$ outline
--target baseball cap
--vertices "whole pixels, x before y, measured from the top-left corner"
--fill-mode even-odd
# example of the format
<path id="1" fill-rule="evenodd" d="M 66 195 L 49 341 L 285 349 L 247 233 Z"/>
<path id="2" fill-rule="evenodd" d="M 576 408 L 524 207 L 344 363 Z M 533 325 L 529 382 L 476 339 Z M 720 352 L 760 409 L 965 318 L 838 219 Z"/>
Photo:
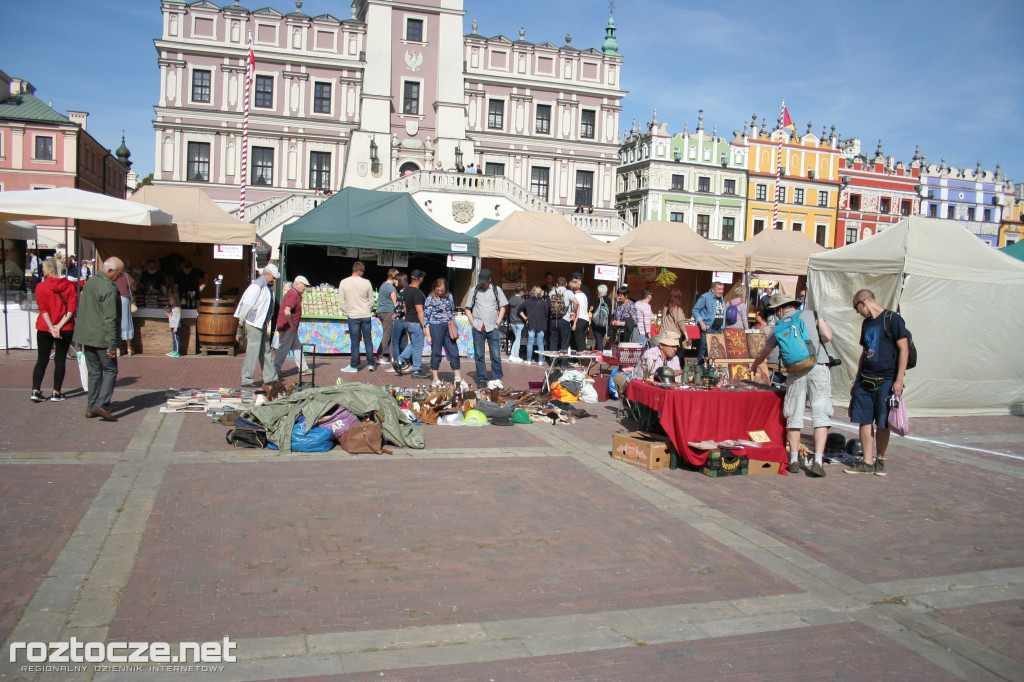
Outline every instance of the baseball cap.
<path id="1" fill-rule="evenodd" d="M 582 273 L 576 272 L 575 271 L 572 275 L 572 279 L 577 279 L 582 281 L 583 277 Z"/>
<path id="2" fill-rule="evenodd" d="M 492 277 L 490 269 L 485 268 L 480 270 L 478 277 L 478 282 L 483 283 L 490 282 Z"/>
<path id="3" fill-rule="evenodd" d="M 263 268 L 262 272 L 271 274 L 275 279 L 279 278 L 280 274 L 279 269 L 273 263 L 269 263 Z"/>
<path id="4" fill-rule="evenodd" d="M 302 284 L 306 286 L 310 286 L 310 282 L 304 276 L 298 275 L 300 276 L 295 277 L 294 282 L 296 284 Z"/>

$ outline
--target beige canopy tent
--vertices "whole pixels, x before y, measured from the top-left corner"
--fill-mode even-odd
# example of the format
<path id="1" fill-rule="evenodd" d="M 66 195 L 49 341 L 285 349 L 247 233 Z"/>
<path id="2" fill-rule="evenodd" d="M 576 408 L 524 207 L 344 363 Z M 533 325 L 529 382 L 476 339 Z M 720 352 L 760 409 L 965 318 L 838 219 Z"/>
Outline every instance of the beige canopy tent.
<path id="1" fill-rule="evenodd" d="M 879 304 L 890 310 L 899 310 L 913 336 L 918 352 L 918 366 L 907 373 L 905 394 L 910 416 L 933 416 L 1019 413 L 1024 406 L 1024 359 L 1017 347 L 1024 334 L 1024 263 L 993 249 L 953 221 L 911 217 L 868 239 L 825 254 L 811 256 L 809 263 L 809 304 L 825 317 L 836 334 L 831 350 L 844 360 L 842 366 L 832 371 L 833 396 L 837 403 L 846 404 L 860 354 L 859 337 L 862 319 L 850 306 L 855 292 L 870 288 Z"/>
<path id="2" fill-rule="evenodd" d="M 252 245 L 256 241 L 255 226 L 237 219 L 223 210 L 200 189 L 187 187 L 157 186 L 150 185 L 142 188 L 130 197 L 129 202 L 154 206 L 174 216 L 174 224 L 167 226 L 146 226 L 142 227 L 95 221 L 82 221 L 80 229 L 81 236 L 90 239 L 110 239 L 133 241 Z"/>
<path id="3" fill-rule="evenodd" d="M 620 259 L 618 249 L 587 235 L 560 214 L 535 212 L 516 211 L 489 229 L 477 235 L 480 258 L 492 258 L 533 261 L 616 265 Z"/>
<path id="4" fill-rule="evenodd" d="M 807 275 L 807 258 L 827 250 L 800 232 L 772 229 L 763 231 L 731 249 L 730 253 L 746 258 L 746 271 L 771 274 Z"/>
<path id="5" fill-rule="evenodd" d="M 661 221 L 647 221 L 609 245 L 620 250 L 622 264 L 630 266 L 649 266 L 693 270 L 742 272 L 745 267 L 745 257 L 735 254 L 735 250 L 727 250 L 715 245 L 696 233 L 686 223 Z"/>

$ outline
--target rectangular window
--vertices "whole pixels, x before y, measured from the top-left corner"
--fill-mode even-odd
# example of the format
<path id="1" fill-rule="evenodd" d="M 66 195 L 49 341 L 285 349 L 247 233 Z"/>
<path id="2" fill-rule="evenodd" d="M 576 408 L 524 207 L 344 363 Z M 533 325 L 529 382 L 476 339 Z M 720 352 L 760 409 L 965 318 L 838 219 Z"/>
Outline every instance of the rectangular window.
<path id="1" fill-rule="evenodd" d="M 849 206 L 850 210 L 855 211 L 859 211 L 861 206 L 861 196 L 858 194 L 851 194 L 849 198 Z"/>
<path id="2" fill-rule="evenodd" d="M 880 198 L 880 212 L 887 214 L 891 212 L 891 199 L 887 197 Z"/>
<path id="3" fill-rule="evenodd" d="M 550 134 L 551 128 L 551 115 L 552 109 L 551 105 L 537 105 L 536 112 L 536 133 L 545 134 Z"/>
<path id="4" fill-rule="evenodd" d="M 805 190 L 798 188 L 794 188 L 794 204 L 804 204 Z"/>
<path id="5" fill-rule="evenodd" d="M 900 212 L 902 216 L 911 216 L 911 202 L 908 200 L 903 200 L 901 203 L 901 207 Z"/>
<path id="6" fill-rule="evenodd" d="M 857 228 L 853 227 L 847 227 L 846 230 L 846 243 L 848 244 L 855 243 L 857 240 L 858 232 Z"/>
<path id="7" fill-rule="evenodd" d="M 192 182 L 208 182 L 210 173 L 210 143 L 190 142 L 187 145 L 187 173 L 186 180 Z"/>
<path id="8" fill-rule="evenodd" d="M 956 208 L 953 204 L 947 207 L 947 219 L 956 219 Z"/>
<path id="9" fill-rule="evenodd" d="M 707 238 L 709 237 L 710 229 L 710 215 L 698 215 L 697 217 L 697 233 L 701 236 Z"/>
<path id="10" fill-rule="evenodd" d="M 684 213 L 680 212 L 670 212 L 670 222 L 685 222 L 684 217 Z"/>
<path id="11" fill-rule="evenodd" d="M 255 92 L 253 104 L 255 107 L 268 108 L 273 108 L 273 77 L 269 76 L 256 76 L 255 83 Z"/>
<path id="12" fill-rule="evenodd" d="M 547 201 L 549 193 L 549 168 L 545 167 L 533 167 L 531 173 L 531 193 Z"/>
<path id="13" fill-rule="evenodd" d="M 938 213 L 938 208 L 937 204 L 929 204 L 928 213 L 929 217 L 937 217 Z"/>
<path id="14" fill-rule="evenodd" d="M 685 175 L 673 174 L 671 177 L 671 190 L 685 190 Z"/>
<path id="15" fill-rule="evenodd" d="M 976 216 L 976 212 L 975 207 L 968 207 L 967 212 L 967 219 L 970 221 L 974 221 Z"/>
<path id="16" fill-rule="evenodd" d="M 767 185 L 761 184 L 757 184 L 755 190 L 755 199 L 765 201 L 767 196 Z"/>
<path id="17" fill-rule="evenodd" d="M 407 19 L 406 30 L 406 40 L 413 42 L 423 42 L 423 20 L 409 18 L 411 19 Z"/>
<path id="18" fill-rule="evenodd" d="M 403 88 L 403 114 L 419 115 L 419 97 L 420 83 L 413 81 L 405 81 Z"/>
<path id="19" fill-rule="evenodd" d="M 503 176 L 505 171 L 505 164 L 501 163 L 493 163 L 487 162 L 485 165 L 485 169 L 484 174 L 494 176 Z"/>
<path id="20" fill-rule="evenodd" d="M 575 201 L 576 205 L 593 206 L 593 193 L 594 171 L 577 171 L 576 175 L 575 196 Z"/>
<path id="21" fill-rule="evenodd" d="M 816 243 L 823 247 L 827 246 L 826 245 L 827 235 L 828 230 L 826 225 L 816 225 Z"/>
<path id="22" fill-rule="evenodd" d="M 829 203 L 829 193 L 826 191 L 818 191 L 818 207 L 828 207 Z"/>
<path id="23" fill-rule="evenodd" d="M 330 189 L 331 152 L 310 152 L 310 164 L 309 185 L 311 189 Z"/>
<path id="24" fill-rule="evenodd" d="M 488 117 L 488 121 L 487 125 L 488 129 L 492 129 L 503 130 L 503 118 L 504 102 L 501 100 L 489 100 Z"/>
<path id="25" fill-rule="evenodd" d="M 209 103 L 211 100 L 211 72 L 207 70 L 194 70 L 192 74 L 192 101 L 196 103 Z"/>
<path id="26" fill-rule="evenodd" d="M 580 134 L 581 138 L 595 139 L 596 113 L 594 110 L 585 110 L 581 110 L 581 129 Z"/>
<path id="27" fill-rule="evenodd" d="M 784 226 L 784 225 L 783 221 L 776 221 L 775 225 L 775 229 L 778 230 L 783 230 Z"/>
<path id="28" fill-rule="evenodd" d="M 987 222 L 991 222 L 992 220 L 992 210 L 987 208 L 985 209 L 984 210 L 984 221 Z"/>
<path id="29" fill-rule="evenodd" d="M 792 229 L 795 232 L 802 232 L 802 223 L 793 222 Z"/>
<path id="30" fill-rule="evenodd" d="M 252 147 L 252 174 L 251 185 L 273 185 L 274 148 L 256 147 Z"/>
<path id="31" fill-rule="evenodd" d="M 760 233 L 764 230 L 765 222 L 764 220 L 754 220 L 753 234 L 755 235 Z"/>
<path id="32" fill-rule="evenodd" d="M 698 177 L 698 192 L 711 192 L 710 183 L 710 177 Z"/>
<path id="33" fill-rule="evenodd" d="M 722 241 L 735 241 L 735 218 L 727 217 L 722 220 Z"/>
<path id="34" fill-rule="evenodd" d="M 53 160 L 53 137 L 40 135 L 35 137 L 35 152 L 34 159 L 39 160 Z"/>
<path id="35" fill-rule="evenodd" d="M 331 114 L 331 93 L 332 87 L 331 83 L 317 82 L 314 86 L 314 93 L 313 112 Z"/>
<path id="36" fill-rule="evenodd" d="M 736 179 L 725 179 L 723 193 L 729 195 L 736 195 Z"/>

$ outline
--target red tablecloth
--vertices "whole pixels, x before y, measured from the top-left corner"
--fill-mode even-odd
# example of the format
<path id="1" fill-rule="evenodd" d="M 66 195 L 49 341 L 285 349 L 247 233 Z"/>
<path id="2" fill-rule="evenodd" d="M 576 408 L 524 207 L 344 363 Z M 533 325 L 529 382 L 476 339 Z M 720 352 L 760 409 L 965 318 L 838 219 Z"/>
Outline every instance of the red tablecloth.
<path id="1" fill-rule="evenodd" d="M 692 340 L 696 340 L 700 338 L 700 328 L 696 325 L 685 325 L 685 330 L 686 338 Z M 651 331 L 652 338 L 660 333 L 660 326 L 656 324 L 652 324 Z"/>
<path id="2" fill-rule="evenodd" d="M 707 461 L 707 452 L 690 448 L 686 443 L 706 440 L 749 439 L 748 431 L 764 430 L 772 441 L 757 448 L 745 448 L 734 452 L 755 459 L 788 464 L 788 458 L 785 445 L 785 424 L 782 414 L 783 394 L 772 391 L 698 391 L 663 389 L 642 381 L 631 381 L 628 390 L 628 398 L 656 410 L 659 414 L 659 421 L 679 455 L 695 466 L 701 466 Z M 779 473 L 786 473 L 783 465 Z"/>

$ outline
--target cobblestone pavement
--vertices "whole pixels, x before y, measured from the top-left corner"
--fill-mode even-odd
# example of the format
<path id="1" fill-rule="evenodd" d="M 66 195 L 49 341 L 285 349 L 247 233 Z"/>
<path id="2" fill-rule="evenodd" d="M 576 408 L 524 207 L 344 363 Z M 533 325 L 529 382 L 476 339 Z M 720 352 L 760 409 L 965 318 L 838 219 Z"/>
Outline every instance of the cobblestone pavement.
<path id="1" fill-rule="evenodd" d="M 200 415 L 162 415 L 158 408 L 168 387 L 238 385 L 240 357 L 122 357 L 113 410 L 121 421 L 86 420 L 77 374 L 69 365 L 66 402 L 35 404 L 27 400 L 34 352 L 16 351 L 0 359 L 0 655 L 0 680 L 550 680 L 1022 680 L 1024 670 L 1024 416 L 912 420 L 913 436 L 891 443 L 887 478 L 843 475 L 841 464 L 826 465 L 827 477 L 757 476 L 710 479 L 688 469 L 645 471 L 610 459 L 611 434 L 629 429 L 616 421 L 613 402 L 585 406 L 594 416 L 570 426 L 426 427 L 427 449 L 377 456 L 330 453 L 289 455 L 230 449 L 222 428 Z M 89 662 L 82 670 L 27 670 L 9 660 L 10 643 L 69 641 L 235 641 L 238 660 L 217 671 L 106 671 Z M 333 383 L 337 377 L 380 385 L 416 383 L 383 371 L 338 375 L 347 358 L 317 358 L 317 385 Z M 506 365 L 504 385 L 523 388 L 543 370 Z M 854 428 L 837 415 L 835 428 L 850 437 Z"/>

